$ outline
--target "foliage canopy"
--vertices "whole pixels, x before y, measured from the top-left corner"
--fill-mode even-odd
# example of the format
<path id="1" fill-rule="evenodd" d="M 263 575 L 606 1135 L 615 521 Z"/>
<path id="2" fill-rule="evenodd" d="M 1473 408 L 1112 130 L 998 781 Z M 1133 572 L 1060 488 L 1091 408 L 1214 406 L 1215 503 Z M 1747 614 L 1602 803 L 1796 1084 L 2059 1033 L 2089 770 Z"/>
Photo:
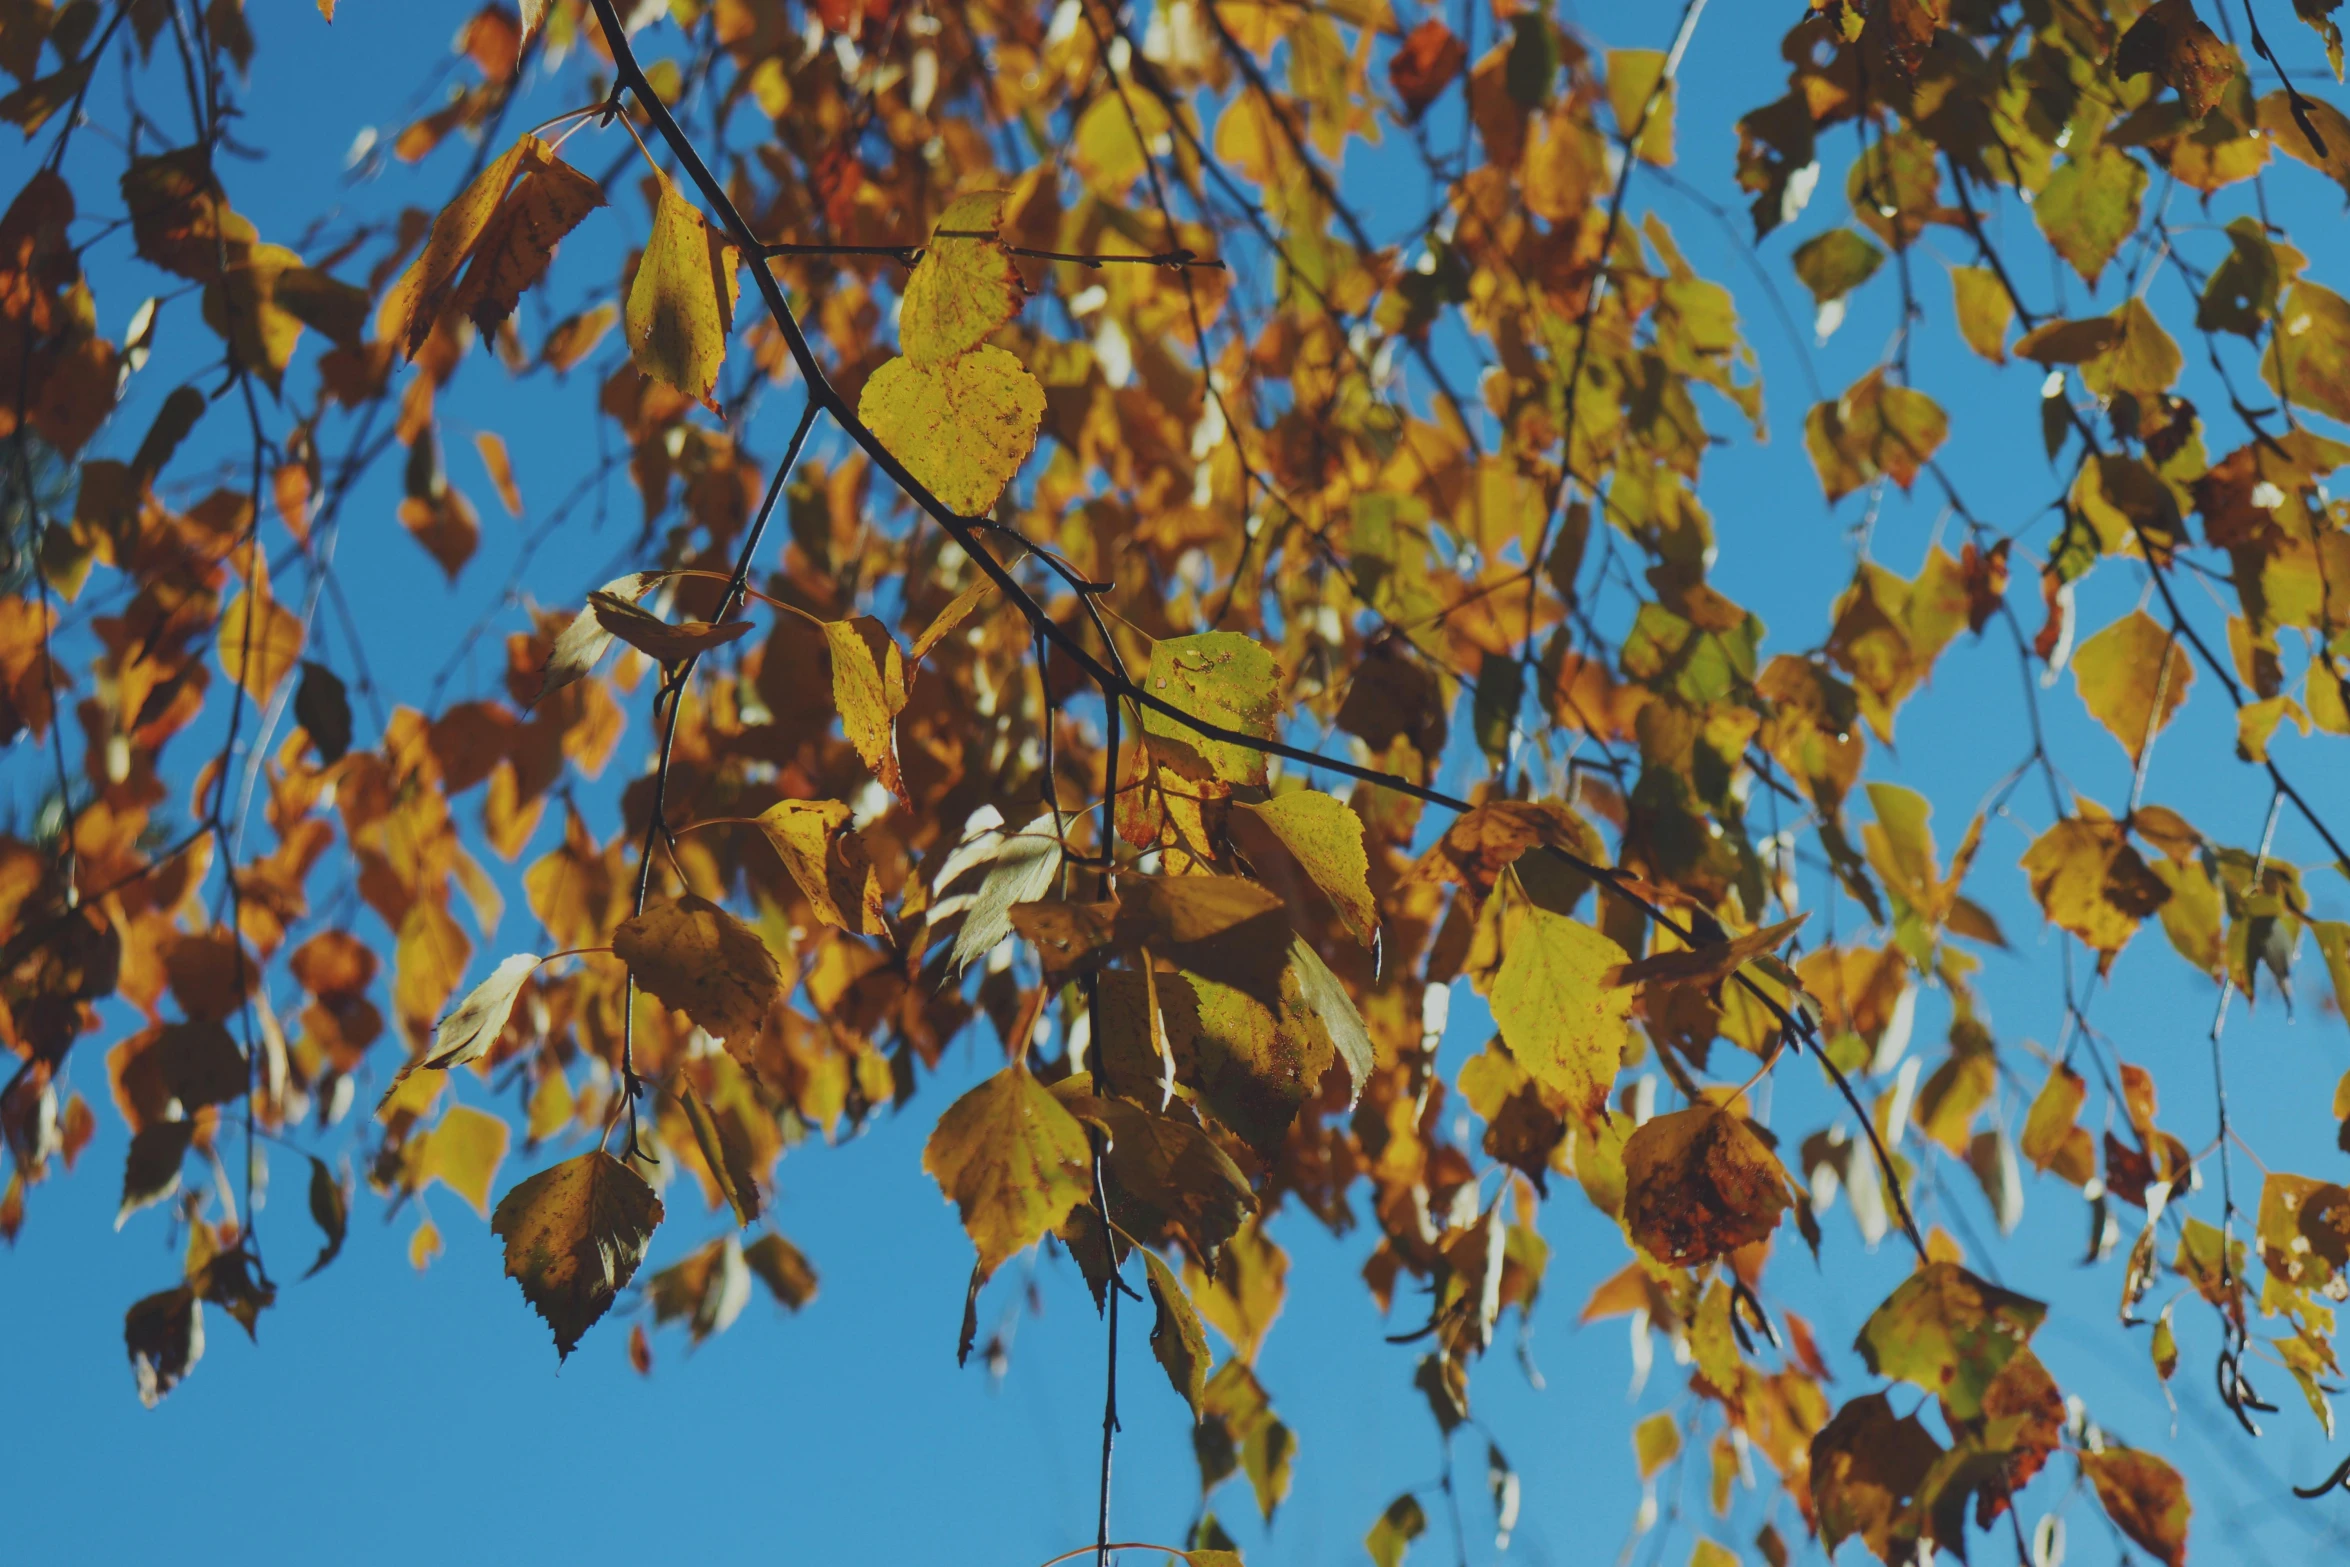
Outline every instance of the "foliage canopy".
<path id="1" fill-rule="evenodd" d="M 2350 987 L 2350 934 L 2314 881 L 2350 869 L 2322 782 L 2350 721 L 2350 508 L 2324 486 L 2350 458 L 2350 309 L 2284 227 L 2285 197 L 2350 184 L 2350 120 L 2286 76 L 2257 23 L 2194 0 L 1795 0 L 1731 148 L 1677 134 L 1677 75 L 1706 9 L 1690 0 L 1670 50 L 1612 49 L 1540 4 L 1269 0 L 938 6 L 887 0 L 493 0 L 462 23 L 448 97 L 367 157 L 444 180 L 438 210 L 364 198 L 270 240 L 240 211 L 236 97 L 294 50 L 328 50 L 336 0 L 255 31 L 240 0 L 17 0 L 0 7 L 1 114 L 39 155 L 0 215 L 0 727 L 37 812 L 0 842 L 0 1006 L 11 1241 L 112 1104 L 130 1133 L 118 1222 L 184 1229 L 185 1268 L 123 1319 L 138 1395 L 152 1405 L 198 1366 L 210 1306 L 253 1333 L 293 1266 L 253 1221 L 269 1158 L 305 1160 L 321 1270 L 342 1252 L 359 1186 L 420 1214 L 410 1255 L 431 1260 L 435 1182 L 485 1218 L 563 1356 L 617 1307 L 703 1340 L 762 1289 L 796 1311 L 818 1277 L 768 1213 L 781 1154 L 897 1113 L 934 1122 L 921 1158 L 973 1241 L 959 1353 L 977 1346 L 981 1287 L 1031 1247 L 1072 1256 L 1115 1337 L 1122 1295 L 1196 1427 L 1196 1567 L 1235 1560 L 1208 1504 L 1236 1476 L 1270 1520 L 1300 1445 L 1257 1369 L 1290 1269 L 1271 1222 L 1369 1228 L 1365 1283 L 1398 1325 L 1447 1451 L 1505 1319 L 1537 1309 L 1547 1202 L 1590 1203 L 1622 1231 L 1623 1265 L 1582 1308 L 1685 1350 L 1691 1414 L 1632 1433 L 1640 1472 L 1710 1461 L 1717 1514 L 1757 1459 L 1787 1500 L 1748 1548 L 1777 1565 L 1799 1529 L 1900 1562 L 2021 1521 L 2090 1505 L 2155 1559 L 2185 1561 L 2192 1508 L 2180 1473 L 2067 1398 L 2031 1346 L 2049 1308 L 1986 1277 L 1911 1201 L 1949 1166 L 2011 1228 L 2029 1182 L 2077 1189 L 2156 1380 L 2178 1371 L 2180 1317 L 2205 1312 L 2223 1399 L 2248 1431 L 2287 1378 L 2331 1436 L 2336 1303 L 2350 1295 L 2350 1189 L 2236 1159 L 2225 1103 L 2171 1102 L 2087 1008 L 2127 950 L 2209 977 L 2215 1067 L 2233 997 Z M 570 409 L 597 434 L 573 498 L 533 514 L 500 434 L 474 435 L 488 494 L 548 543 L 610 484 L 643 502 L 625 572 L 548 611 L 510 588 L 462 644 L 503 636 L 503 681 L 461 701 L 370 675 L 333 563 L 362 476 L 401 463 L 400 524 L 455 584 L 484 526 L 447 464 L 447 389 L 462 374 Z M 1694 268 L 1646 193 L 1733 185 L 1767 286 L 1801 286 L 1823 342 L 1864 292 L 1898 295 L 1898 326 L 1872 369 L 1789 420 L 1829 505 L 1861 519 L 1853 570 L 1786 647 L 1715 577 L 1708 455 L 1765 433 L 1763 389 L 1730 289 Z M 2033 744 L 1942 852 L 1928 799 L 1881 776 L 1903 712 L 1957 647 L 2018 666 Z M 1941 332 L 2037 412 L 2052 504 L 2020 522 L 1978 515 L 1947 457 L 1969 420 L 1911 368 Z M 1976 1001 L 1994 876 L 2029 887 L 2065 965 L 2057 1044 L 1996 1040 Z M 2156 803 L 2158 741 L 2190 701 L 2232 708 L 2235 757 L 2269 807 L 2256 838 Z M 1849 1348 L 1817 1343 L 1801 1312 L 1834 1209 L 1917 1260 Z M 1912 571 L 1879 560 L 1869 529 L 1892 491 L 1938 497 L 1945 519 Z M 1497 1033 L 1447 1075 L 1437 1055 L 1456 986 L 1485 998 Z M 146 368 L 160 333 L 209 335 L 204 373 L 150 396 Z M 2121 749 L 2061 763 L 2040 719 L 2071 701 Z M 1367 1551 L 1392 1567 L 1429 1524 L 1408 1490 L 1370 1524 Z M 91 283 L 110 254 L 152 294 L 113 340 Z M 1419 169 L 1435 199 L 1400 244 L 1375 173 Z M 1002 1060 L 958 1095 L 934 1082 L 958 1038 Z M 1920 989 L 1948 1000 L 1947 1049 L 1909 1053 Z M 2098 624 L 2080 588 L 2094 572 L 2144 589 Z M 545 937 L 520 953 L 496 933 L 514 890 Z M 1487 1457 L 1505 1535 L 1518 1483 L 1495 1437 Z M 2333 3 L 2295 0 L 2339 74 Z M 1808 1072 L 1824 1121 L 1763 1097 Z M 798 410 L 779 447 L 751 417 L 771 393 Z M 1776 231 L 1841 199 L 1833 224 L 1790 246 Z M 704 1238 L 640 1279 L 668 1225 Z M 517 131 L 521 99 L 572 109 Z"/>

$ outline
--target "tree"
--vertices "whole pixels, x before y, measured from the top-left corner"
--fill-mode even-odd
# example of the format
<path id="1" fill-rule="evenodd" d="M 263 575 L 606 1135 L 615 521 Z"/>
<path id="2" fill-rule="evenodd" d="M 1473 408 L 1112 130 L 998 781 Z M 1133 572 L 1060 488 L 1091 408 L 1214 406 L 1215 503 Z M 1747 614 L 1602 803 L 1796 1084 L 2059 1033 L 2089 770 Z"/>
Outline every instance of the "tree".
<path id="1" fill-rule="evenodd" d="M 0 724 L 34 809 L 0 845 L 9 1239 L 97 1132 L 100 1067 L 129 1134 L 121 1217 L 185 1230 L 185 1268 L 123 1319 L 138 1396 L 153 1405 L 197 1366 L 210 1305 L 253 1333 L 308 1243 L 255 1214 L 269 1159 L 305 1161 L 321 1270 L 343 1250 L 359 1183 L 397 1209 L 439 1181 L 484 1215 L 563 1357 L 617 1309 L 706 1338 L 761 1288 L 796 1310 L 817 1274 L 767 1212 L 784 1148 L 898 1114 L 934 1122 L 922 1160 L 973 1242 L 958 1355 L 974 1351 L 989 1277 L 1038 1246 L 1073 1259 L 1115 1353 L 1122 1309 L 1192 1413 L 1203 1504 L 1176 1557 L 1235 1560 L 1206 1498 L 1237 1475 L 1270 1520 L 1299 1446 L 1256 1366 L 1290 1266 L 1274 1227 L 1369 1225 L 1364 1281 L 1395 1322 L 1447 1456 L 1504 1321 L 1536 1311 L 1550 1201 L 1595 1206 L 1625 1246 L 1583 1317 L 1627 1315 L 1686 1350 L 1689 1409 L 1634 1428 L 1643 1475 L 1707 1451 L 1719 1477 L 1758 1457 L 1785 1500 L 1749 1538 L 1775 1564 L 1803 1531 L 1901 1562 L 2024 1528 L 2077 1505 L 2172 1567 L 2187 1556 L 2187 1482 L 2067 1397 L 2032 1345 L 2049 1311 L 1919 1210 L 1963 1178 L 2006 1230 L 2036 1185 L 2079 1190 L 2129 1329 L 2166 1386 L 2190 1337 L 2245 1432 L 2289 1378 L 2331 1435 L 2334 1303 L 2350 1293 L 2350 1189 L 2248 1159 L 2223 1087 L 2230 1009 L 2350 983 L 2332 743 L 2350 724 L 2350 511 L 2323 484 L 2349 457 L 2350 311 L 2287 231 L 2324 178 L 2350 190 L 2350 118 L 2296 86 L 2257 23 L 2189 0 L 1814 0 L 1754 77 L 1734 149 L 1677 139 L 1676 76 L 1707 11 L 1690 0 L 1668 49 L 1614 48 L 1541 7 L 1264 4 L 922 8 L 885 0 L 493 0 L 461 26 L 451 94 L 392 140 L 387 159 L 449 178 L 438 211 L 398 206 L 389 178 L 271 239 L 239 210 L 243 84 L 333 51 L 334 0 L 258 42 L 240 0 L 22 0 L 0 12 L 1 112 L 41 154 L 0 218 Z M 1648 197 L 1737 183 L 1746 221 L 1714 204 L 1770 297 L 1791 272 L 1823 341 L 1871 297 L 1895 309 L 1882 357 L 1800 421 L 1824 503 L 1861 522 L 1853 569 L 1780 647 L 1717 577 L 1706 459 L 1764 434 L 1763 391 L 1730 286 L 1700 274 Z M 446 643 L 505 650 L 486 695 L 366 662 L 334 558 L 366 475 L 400 464 L 399 522 L 457 585 L 482 532 L 446 461 L 444 399 L 485 376 L 597 433 L 481 622 Z M 2029 747 L 1984 802 L 1932 798 L 1888 778 L 1898 716 L 1958 659 L 2009 666 Z M 1996 396 L 2037 410 L 2048 505 L 2003 524 L 1949 458 L 1984 412 L 1921 384 L 1942 340 L 2002 367 Z M 2207 1092 L 2090 1020 L 2121 963 L 2179 962 L 2211 983 Z M 2050 927 L 2056 1045 L 1996 1038 L 1978 993 L 2005 877 Z M 2202 825 L 2148 798 L 2159 741 L 2199 686 L 2261 811 Z M 624 573 L 544 611 L 531 558 L 623 483 L 643 502 Z M 1915 1257 L 1847 1351 L 1804 1321 L 1854 1239 Z M 1870 529 L 1914 492 L 1943 513 L 1914 570 L 1878 560 Z M 1438 1069 L 1453 995 L 1491 1010 L 1491 1043 Z M 110 267 L 153 295 L 112 341 L 91 284 Z M 1392 1565 L 1429 1523 L 1406 1490 L 1365 1541 Z M 207 343 L 188 380 L 151 388 L 160 327 Z M 477 453 L 503 509 L 528 516 L 506 443 L 485 429 Z M 1116 1378 L 1103 1410 L 1099 1558 L 1111 1552 Z M 1849 212 L 1792 246 L 1779 234 L 1840 179 Z M 1907 1055 L 1921 992 L 1950 1014 L 1939 1058 Z M 517 893 L 545 937 L 518 953 L 492 931 Z M 2341 36 L 2325 0 L 2296 0 L 2338 76 Z M 1495 1436 L 1488 1463 L 1505 1534 L 1518 1483 Z M 967 1084 L 944 1061 L 957 1039 L 1001 1054 Z"/>

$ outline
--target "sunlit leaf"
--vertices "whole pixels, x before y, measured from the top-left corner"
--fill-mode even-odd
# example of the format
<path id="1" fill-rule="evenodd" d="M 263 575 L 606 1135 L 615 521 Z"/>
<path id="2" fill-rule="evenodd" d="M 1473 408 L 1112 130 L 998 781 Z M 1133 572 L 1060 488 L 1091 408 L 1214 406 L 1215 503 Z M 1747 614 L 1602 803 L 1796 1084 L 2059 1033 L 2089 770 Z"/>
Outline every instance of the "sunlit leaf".
<path id="1" fill-rule="evenodd" d="M 858 406 L 859 416 L 888 451 L 948 509 L 963 517 L 985 515 L 1034 448 L 1045 409 L 1044 388 L 1019 360 L 1001 348 L 985 344 L 950 359 L 928 363 L 902 357 L 885 363 L 866 381 Z"/>
<path id="2" fill-rule="evenodd" d="M 499 1201 L 491 1222 L 492 1232 L 505 1241 L 505 1271 L 519 1283 L 527 1300 L 551 1327 L 560 1358 L 565 1359 L 633 1277 L 663 1216 L 663 1205 L 641 1176 L 599 1148 L 552 1167 L 518 1184 Z"/>

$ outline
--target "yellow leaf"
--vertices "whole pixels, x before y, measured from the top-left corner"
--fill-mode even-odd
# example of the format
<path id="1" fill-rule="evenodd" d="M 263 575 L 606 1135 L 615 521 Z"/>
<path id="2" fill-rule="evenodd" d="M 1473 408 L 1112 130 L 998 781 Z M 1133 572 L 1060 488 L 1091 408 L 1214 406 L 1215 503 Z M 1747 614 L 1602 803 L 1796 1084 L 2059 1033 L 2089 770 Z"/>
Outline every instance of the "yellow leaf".
<path id="1" fill-rule="evenodd" d="M 501 503 L 514 516 L 519 517 L 523 514 L 524 506 L 514 475 L 510 458 L 503 438 L 487 430 L 476 433 L 475 444 Z"/>
<path id="2" fill-rule="evenodd" d="M 886 933 L 880 886 L 860 837 L 849 825 L 851 810 L 844 802 L 785 800 L 763 812 L 757 821 L 817 917 L 832 926 L 864 934 Z"/>
<path id="3" fill-rule="evenodd" d="M 1227 1340 L 1240 1360 L 1253 1362 L 1285 1302 L 1289 1259 L 1285 1251 L 1264 1234 L 1259 1220 L 1253 1218 L 1232 1236 L 1219 1257 L 1214 1278 L 1197 1262 L 1186 1262 L 1185 1277 L 1200 1316 Z"/>
<path id="4" fill-rule="evenodd" d="M 2083 1186 L 2095 1173 L 2095 1149 L 2088 1132 L 2075 1124 L 2087 1092 L 2084 1078 L 2061 1063 L 2053 1067 L 2046 1082 L 2032 1102 L 2019 1143 L 2020 1152 L 2040 1171 L 2053 1171 L 2074 1184 Z"/>
<path id="5" fill-rule="evenodd" d="M 2058 822 L 2033 843 L 2021 862 L 2047 918 L 2100 951 L 2106 963 L 2126 945 L 2141 921 L 2168 901 L 2170 890 L 2150 870 L 2116 823 L 2073 818 Z"/>
<path id="6" fill-rule="evenodd" d="M 906 661 L 909 666 L 917 666 L 938 643 L 958 628 L 983 599 L 994 590 L 993 582 L 982 576 L 938 612 L 917 637 L 907 652 Z"/>
<path id="7" fill-rule="evenodd" d="M 519 1282 L 527 1300 L 551 1326 L 560 1357 L 566 1358 L 588 1328 L 606 1312 L 618 1291 L 629 1283 L 645 1255 L 652 1232 L 662 1219 L 664 1207 L 641 1176 L 600 1149 L 561 1163 L 515 1186 L 498 1204 L 490 1227 L 505 1243 L 505 1272 Z"/>
<path id="8" fill-rule="evenodd" d="M 1350 934 L 1367 947 L 1374 943 L 1379 915 L 1367 881 L 1368 864 L 1361 818 L 1345 803 L 1325 791 L 1309 788 L 1289 792 L 1261 804 L 1244 804 L 1243 808 L 1270 830 L 1332 902 Z"/>
<path id="9" fill-rule="evenodd" d="M 2106 1513 L 2123 1533 L 2167 1567 L 2184 1567 L 2191 1506 L 2183 1480 L 2171 1465 L 2151 1453 L 2110 1445 L 2100 1451 L 2081 1455 L 2081 1462 Z"/>
<path id="10" fill-rule="evenodd" d="M 859 399 L 859 416 L 887 449 L 939 501 L 960 516 L 977 516 L 990 508 L 1033 449 L 1045 407 L 1044 389 L 1017 358 L 999 347 L 984 345 L 940 363 L 921 363 L 902 357 L 888 361 L 868 379 Z"/>
<path id="11" fill-rule="evenodd" d="M 470 264 L 448 303 L 468 315 L 485 336 L 493 333 L 515 310 L 521 294 L 544 278 L 556 245 L 593 210 L 605 202 L 598 182 L 558 159 L 548 145 L 534 136 L 525 136 L 518 182 L 498 205 L 476 239 Z"/>
<path id="12" fill-rule="evenodd" d="M 2190 662 L 2169 631 L 2141 609 L 2132 611 L 2080 645 L 2071 661 L 2077 684 L 2087 709 L 2123 746 L 2135 763 L 2145 746 L 2185 701 L 2194 676 Z"/>
<path id="13" fill-rule="evenodd" d="M 2005 337 L 2013 316 L 2012 301 L 1992 271 L 1978 267 L 1957 267 L 1952 270 L 1956 319 L 1962 338 L 1973 351 L 1995 363 L 2005 363 L 2007 356 Z"/>
<path id="14" fill-rule="evenodd" d="M 1512 895 L 1502 919 L 1502 963 L 1492 983 L 1489 1001 L 1503 1040 L 1527 1072 L 1558 1095 L 1589 1125 L 1600 1118 L 1621 1059 L 1633 991 L 1608 983 L 1608 976 L 1627 961 L 1622 948 L 1590 927 Z"/>
<path id="15" fill-rule="evenodd" d="M 256 703 L 266 703 L 279 684 L 299 664 L 305 641 L 301 621 L 269 595 L 266 567 L 256 562 L 254 581 L 223 612 L 216 637 L 223 668 Z"/>
<path id="16" fill-rule="evenodd" d="M 490 1215 L 489 1192 L 498 1167 L 507 1151 L 510 1131 L 500 1117 L 463 1105 L 452 1105 L 427 1136 L 423 1164 L 426 1180 L 437 1180 L 450 1187 L 486 1219 Z"/>
<path id="17" fill-rule="evenodd" d="M 556 638 L 532 699 L 533 703 L 587 676 L 608 650 L 613 639 L 593 601 L 598 596 L 633 603 L 653 585 L 655 573 L 633 573 L 604 584 Z"/>
<path id="18" fill-rule="evenodd" d="M 900 344 L 906 357 L 919 363 L 939 363 L 980 345 L 985 338 L 1019 313 L 1025 294 L 1018 272 L 996 236 L 1008 193 L 984 190 L 955 198 L 942 215 L 930 244 L 908 278 L 900 309 Z"/>
<path id="19" fill-rule="evenodd" d="M 455 989 L 472 951 L 472 942 L 440 903 L 431 898 L 418 898 L 401 921 L 397 939 L 393 999 L 399 1015 L 418 1031 L 432 1023 Z"/>
<path id="20" fill-rule="evenodd" d="M 714 394 L 738 295 L 737 254 L 708 224 L 701 212 L 664 179 L 661 184 L 652 233 L 629 291 L 625 315 L 627 337 L 636 366 L 718 412 Z"/>
<path id="21" fill-rule="evenodd" d="M 1197 1419 L 1211 1357 L 1198 1314 L 1172 1271 L 1154 1252 L 1143 1252 L 1149 1291 L 1156 1311 L 1149 1337 L 1152 1348 L 1176 1392 L 1183 1397 Z"/>
<path id="22" fill-rule="evenodd" d="M 834 701 L 846 734 L 874 775 L 892 794 L 907 798 L 895 743 L 894 718 L 905 706 L 903 659 L 894 641 L 870 616 L 825 623 L 824 630 L 830 658 Z M 887 645 L 882 664 L 877 664 L 865 626 L 871 628 L 870 636 Z"/>
<path id="23" fill-rule="evenodd" d="M 471 254 L 517 174 L 534 136 L 526 135 L 490 165 L 438 215 L 421 254 L 385 295 L 376 315 L 378 338 L 398 345 L 405 356 L 412 359 L 430 335 L 446 303 L 460 267 Z"/>
<path id="24" fill-rule="evenodd" d="M 753 628 L 748 620 L 716 624 L 693 620 L 674 625 L 649 612 L 625 596 L 598 589 L 589 595 L 589 605 L 602 629 L 665 665 L 679 662 L 738 639 Z"/>
<path id="25" fill-rule="evenodd" d="M 978 1275 L 989 1276 L 1006 1260 L 1060 1226 L 1072 1210 L 1090 1198 L 1090 1147 L 1082 1124 L 1024 1069 L 1013 1065 L 966 1093 L 944 1112 L 925 1147 L 923 1166 L 956 1205 L 978 1252 Z"/>
<path id="26" fill-rule="evenodd" d="M 754 931 L 723 909 L 690 894 L 676 903 L 655 905 L 616 928 L 611 946 L 646 990 L 721 1041 L 746 1040 L 757 1034 L 780 995 L 780 971 L 774 954 Z"/>

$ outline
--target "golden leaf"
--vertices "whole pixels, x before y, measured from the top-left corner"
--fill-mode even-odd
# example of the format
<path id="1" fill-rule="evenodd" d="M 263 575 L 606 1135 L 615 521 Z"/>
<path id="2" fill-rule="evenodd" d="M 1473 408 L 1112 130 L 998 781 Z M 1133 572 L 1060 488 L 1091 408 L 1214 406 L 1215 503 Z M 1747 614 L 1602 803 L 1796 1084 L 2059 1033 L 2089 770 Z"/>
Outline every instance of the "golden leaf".
<path id="1" fill-rule="evenodd" d="M 696 399 L 713 412 L 719 411 L 714 395 L 739 292 L 736 253 L 707 222 L 700 210 L 681 196 L 667 179 L 662 179 L 652 232 L 628 295 L 624 318 L 633 360 L 641 370 Z"/>
<path id="2" fill-rule="evenodd" d="M 923 1165 L 957 1207 L 978 1253 L 978 1274 L 983 1277 L 1057 1227 L 1090 1196 L 1090 1147 L 1082 1124 L 1021 1066 L 1009 1067 L 964 1094 L 941 1117 L 925 1147 Z"/>
<path id="3" fill-rule="evenodd" d="M 497 1204 L 491 1231 L 505 1241 L 505 1271 L 519 1283 L 527 1300 L 550 1325 L 560 1357 L 564 1359 L 634 1276 L 664 1209 L 642 1177 L 600 1148 L 561 1163 L 517 1185 Z"/>
<path id="4" fill-rule="evenodd" d="M 665 1005 L 686 1013 L 693 1022 L 721 1041 L 746 1040 L 758 1032 L 780 996 L 780 970 L 774 954 L 753 930 L 718 906 L 690 895 L 674 903 L 657 905 L 624 922 L 613 934 L 612 946 L 642 986 Z"/>
<path id="5" fill-rule="evenodd" d="M 925 364 L 943 362 L 976 347 L 1019 312 L 1026 293 L 1017 271 L 996 236 L 1008 195 L 1001 190 L 966 194 L 951 201 L 937 223 L 937 231 L 907 280 L 902 299 L 899 324 L 901 349 L 908 359 Z"/>
<path id="6" fill-rule="evenodd" d="M 984 344 L 950 360 L 927 364 L 903 357 L 886 362 L 867 381 L 859 399 L 859 417 L 906 470 L 946 507 L 960 516 L 979 516 L 990 508 L 1033 449 L 1045 408 L 1044 389 L 1012 353 Z"/>

